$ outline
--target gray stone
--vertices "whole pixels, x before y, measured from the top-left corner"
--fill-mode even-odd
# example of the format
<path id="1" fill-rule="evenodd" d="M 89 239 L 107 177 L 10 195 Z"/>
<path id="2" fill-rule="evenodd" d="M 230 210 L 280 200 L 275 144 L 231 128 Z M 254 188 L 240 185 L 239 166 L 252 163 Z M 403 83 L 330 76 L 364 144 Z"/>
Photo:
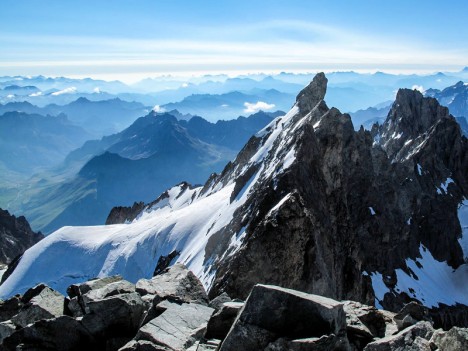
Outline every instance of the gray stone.
<path id="1" fill-rule="evenodd" d="M 232 301 L 232 300 L 227 293 L 223 292 L 222 294 L 216 297 L 210 301 L 209 306 L 215 309 L 216 310 L 218 310 L 222 308 L 224 303 Z"/>
<path id="2" fill-rule="evenodd" d="M 137 292 L 123 294 L 113 295 L 100 300 L 90 301 L 86 304 L 86 313 L 82 318 L 83 325 L 90 331 L 92 335 L 99 339 L 108 338 L 119 336 L 124 336 L 133 337 L 137 331 L 144 312 L 144 304 Z"/>
<path id="3" fill-rule="evenodd" d="M 112 296 L 129 293 L 135 293 L 135 285 L 125 280 L 120 280 L 115 282 L 110 283 L 100 288 L 91 290 L 81 296 L 81 303 L 84 310 L 87 314 L 87 305 L 91 302 L 100 301 Z"/>
<path id="4" fill-rule="evenodd" d="M 92 350 L 96 349 L 95 341 L 86 329 L 82 326 L 80 322 L 68 316 L 62 316 L 53 319 L 37 321 L 33 324 L 18 330 L 13 333 L 3 341 L 3 349 L 8 351 L 21 350 L 42 350 L 73 351 Z"/>
<path id="5" fill-rule="evenodd" d="M 398 334 L 380 339 L 370 343 L 364 348 L 364 351 L 394 351 L 398 350 L 427 351 L 431 351 L 429 341 L 434 333 L 434 329 L 430 323 L 426 321 L 420 322 L 399 332 Z"/>
<path id="6" fill-rule="evenodd" d="M 119 274 L 114 276 L 105 277 L 101 278 L 97 278 L 78 284 L 74 284 L 70 285 L 67 289 L 67 293 L 70 298 L 77 296 L 82 295 L 92 290 L 99 289 L 111 283 L 122 280 L 122 278 Z"/>
<path id="7" fill-rule="evenodd" d="M 154 319 L 150 321 L 139 330 L 135 338 L 136 341 L 145 340 L 164 347 L 170 350 L 182 350 L 189 347 L 202 338 L 205 332 L 208 321 L 214 310 L 207 306 L 196 304 L 180 304 L 172 302 L 166 300 L 159 304 L 159 308 L 164 309 L 164 312 Z"/>
<path id="8" fill-rule="evenodd" d="M 451 351 L 468 350 L 468 328 L 454 327 L 447 332 L 439 331 L 435 331 L 430 341 L 439 349 L 445 351 Z"/>
<path id="9" fill-rule="evenodd" d="M 57 317 L 63 315 L 64 309 L 64 296 L 49 287 L 45 287 L 37 290 L 38 294 L 30 299 L 28 303 L 22 308 L 18 314 L 11 318 L 11 320 L 16 326 L 24 327 L 39 320 Z"/>
<path id="10" fill-rule="evenodd" d="M 237 319 L 222 344 L 220 350 L 225 351 L 237 350 L 252 351 L 265 348 L 268 344 L 281 337 L 292 339 L 300 339 L 333 334 L 341 337 L 346 335 L 346 317 L 342 304 L 334 300 L 279 287 L 258 284 L 254 287 Z"/>
<path id="11" fill-rule="evenodd" d="M 3 321 L 5 322 L 0 322 L 0 343 L 7 337 L 9 336 L 15 331 L 16 327 L 11 321 Z"/>
<path id="12" fill-rule="evenodd" d="M 225 338 L 233 324 L 237 316 L 244 305 L 244 303 L 240 302 L 225 302 L 222 306 L 210 319 L 208 323 L 206 332 L 205 337 L 209 339 L 218 339 L 222 340 Z"/>
<path id="13" fill-rule="evenodd" d="M 209 300 L 202 284 L 196 276 L 182 264 L 176 264 L 167 269 L 162 273 L 150 279 L 140 279 L 136 284 L 136 291 L 142 295 L 155 295 L 161 300 L 168 298 L 172 298 L 177 299 L 183 302 L 191 302 L 204 305 L 208 305 Z"/>

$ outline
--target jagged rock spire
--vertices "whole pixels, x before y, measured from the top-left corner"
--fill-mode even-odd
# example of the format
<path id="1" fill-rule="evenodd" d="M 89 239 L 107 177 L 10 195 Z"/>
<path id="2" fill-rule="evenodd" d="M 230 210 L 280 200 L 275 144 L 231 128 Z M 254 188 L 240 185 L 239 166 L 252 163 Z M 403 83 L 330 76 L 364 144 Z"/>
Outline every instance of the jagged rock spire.
<path id="1" fill-rule="evenodd" d="M 326 93 L 328 80 L 323 72 L 319 72 L 313 79 L 308 86 L 303 89 L 296 97 L 296 103 L 303 114 L 308 112 L 314 108 L 320 101 L 324 99 Z"/>

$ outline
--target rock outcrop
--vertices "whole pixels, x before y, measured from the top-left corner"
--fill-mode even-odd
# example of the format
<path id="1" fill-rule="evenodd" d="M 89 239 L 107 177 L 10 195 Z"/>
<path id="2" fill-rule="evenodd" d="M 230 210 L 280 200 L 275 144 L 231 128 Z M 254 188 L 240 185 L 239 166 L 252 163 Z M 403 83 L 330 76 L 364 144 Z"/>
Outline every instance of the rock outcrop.
<path id="1" fill-rule="evenodd" d="M 0 209 L 0 264 L 9 264 L 17 257 L 23 254 L 23 252 L 43 238 L 43 234 L 33 232 L 24 216 L 16 217 L 5 210 Z"/>
<path id="2" fill-rule="evenodd" d="M 0 303 L 0 350 L 49 350 L 164 351 L 253 350 L 275 351 L 382 350 L 437 350 L 454 351 L 465 350 L 468 344 L 468 329 L 454 327 L 448 331 L 434 328 L 425 308 L 413 303 L 408 304 L 397 314 L 353 301 L 340 302 L 324 297 L 270 285 L 255 285 L 245 302 L 231 300 L 224 294 L 207 304 L 206 294 L 200 282 L 189 273 L 185 267 L 178 265 L 157 276 L 158 281 L 152 281 L 153 287 L 161 285 L 159 290 L 143 290 L 119 276 L 94 279 L 83 283 L 69 286 L 67 298 L 42 284 L 30 289 L 22 296 L 18 295 Z M 407 316 L 411 316 L 411 323 L 400 323 Z"/>

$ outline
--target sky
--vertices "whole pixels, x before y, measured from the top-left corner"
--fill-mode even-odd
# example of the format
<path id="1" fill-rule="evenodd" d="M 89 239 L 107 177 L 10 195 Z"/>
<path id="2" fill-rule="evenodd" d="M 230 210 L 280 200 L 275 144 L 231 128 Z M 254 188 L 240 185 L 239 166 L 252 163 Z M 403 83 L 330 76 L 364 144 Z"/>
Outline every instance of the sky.
<path id="1" fill-rule="evenodd" d="M 82 77 L 87 76 L 104 79 L 118 79 L 129 82 L 144 78 L 168 74 L 183 75 L 197 75 L 209 73 L 243 74 L 247 73 L 302 72 L 349 70 L 364 72 L 386 71 L 403 73 L 414 72 L 456 71 L 468 65 L 468 33 L 466 20 L 468 1 L 462 0 L 433 1 L 397 0 L 388 1 L 368 0 L 289 1 L 201 0 L 132 0 L 94 1 L 44 0 L 0 0 L 0 75 L 34 75 Z"/>

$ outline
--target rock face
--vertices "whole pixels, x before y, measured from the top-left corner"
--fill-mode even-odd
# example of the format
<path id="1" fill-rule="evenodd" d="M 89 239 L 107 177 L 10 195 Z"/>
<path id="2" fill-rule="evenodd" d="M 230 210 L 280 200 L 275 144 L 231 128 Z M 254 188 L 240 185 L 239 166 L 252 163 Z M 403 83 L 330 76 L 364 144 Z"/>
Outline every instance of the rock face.
<path id="1" fill-rule="evenodd" d="M 0 263 L 5 264 L 9 264 L 17 257 L 23 253 L 23 252 L 43 238 L 42 233 L 36 233 L 32 231 L 28 222 L 23 216 L 17 217 L 11 215 L 8 211 L 0 209 Z"/>

